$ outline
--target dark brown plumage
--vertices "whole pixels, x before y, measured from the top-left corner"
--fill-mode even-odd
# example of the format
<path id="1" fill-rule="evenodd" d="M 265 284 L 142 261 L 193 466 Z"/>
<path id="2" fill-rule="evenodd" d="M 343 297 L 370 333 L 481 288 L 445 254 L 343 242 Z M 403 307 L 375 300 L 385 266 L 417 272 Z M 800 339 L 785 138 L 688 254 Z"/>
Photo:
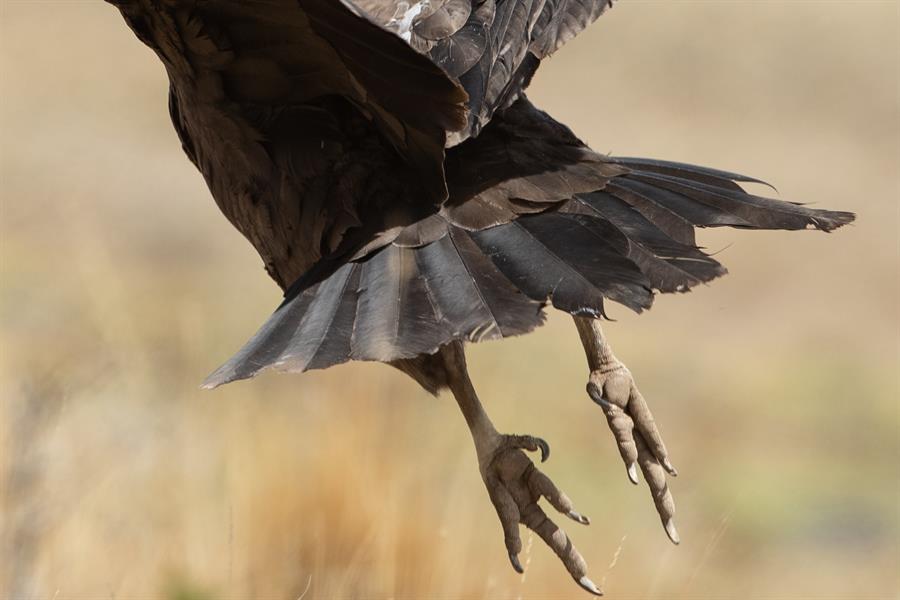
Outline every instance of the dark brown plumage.
<path id="1" fill-rule="evenodd" d="M 269 273 L 286 292 L 285 301 L 245 347 L 206 380 L 208 388 L 253 375 L 268 368 L 297 371 L 327 367 L 353 359 L 391 362 L 433 392 L 449 385 L 473 430 L 485 480 L 507 533 L 507 544 L 514 567 L 517 543 L 508 523 L 520 521 L 543 535 L 583 587 L 594 592 L 581 558 L 531 516 L 535 490 L 542 489 L 555 506 L 570 506 L 542 482 L 534 483 L 519 454 L 534 443 L 496 434 L 467 382 L 461 344 L 525 333 L 542 323 L 545 304 L 590 320 L 603 315 L 605 298 L 639 311 L 651 306 L 655 292 L 681 292 L 726 273 L 722 266 L 696 246 L 694 227 L 727 226 L 754 229 L 834 229 L 854 219 L 850 213 L 816 210 L 747 193 L 739 183 L 757 181 L 734 173 L 656 160 L 615 158 L 594 153 L 566 128 L 532 105 L 523 93 L 541 61 L 609 8 L 607 0 L 429 0 L 413 3 L 382 0 L 114 0 L 133 31 L 162 58 L 170 79 L 170 112 L 185 151 L 204 176 L 219 207 L 260 253 Z M 607 396 L 598 374 L 596 395 L 621 443 L 635 445 L 670 537 L 677 542 L 664 479 L 653 468 L 674 472 L 643 401 L 624 399 L 617 414 L 615 392 Z M 595 374 L 616 363 L 596 328 L 581 320 L 579 325 Z M 637 479 L 633 450 L 622 449 L 630 477 Z M 622 410 L 635 420 L 636 438 L 621 420 Z M 527 494 L 518 488 L 525 479 L 535 486 Z"/>
<path id="2" fill-rule="evenodd" d="M 376 244 L 368 237 L 349 265 L 344 256 L 323 260 L 290 288 L 283 306 L 271 318 L 281 323 L 275 328 L 265 327 L 234 357 L 205 381 L 208 387 L 251 376 L 268 367 L 291 371 L 328 367 L 351 359 L 389 362 L 431 353 L 455 339 L 476 341 L 526 333 L 542 322 L 539 309 L 545 302 L 574 315 L 602 315 L 604 297 L 640 311 L 651 306 L 654 292 L 684 291 L 726 273 L 722 266 L 696 246 L 693 227 L 724 226 L 764 229 L 833 229 L 851 218 L 845 213 L 816 210 L 747 194 L 734 182 L 751 180 L 740 175 L 667 162 L 604 157 L 591 152 L 570 132 L 522 98 L 498 116 L 479 136 L 447 150 L 448 199 L 439 207 L 424 207 L 421 220 L 376 234 Z M 308 339 L 321 336 L 346 340 L 310 356 Z M 275 354 L 269 336 L 283 336 L 286 328 L 294 334 Z M 472 287 L 446 277 L 447 270 L 457 270 L 476 282 Z M 339 299 L 348 318 L 333 321 L 334 300 Z M 285 308 L 299 302 L 306 308 L 287 316 Z M 457 316 L 450 307 L 462 304 L 471 308 Z M 341 282 L 340 295 L 334 296 L 336 282 Z"/>

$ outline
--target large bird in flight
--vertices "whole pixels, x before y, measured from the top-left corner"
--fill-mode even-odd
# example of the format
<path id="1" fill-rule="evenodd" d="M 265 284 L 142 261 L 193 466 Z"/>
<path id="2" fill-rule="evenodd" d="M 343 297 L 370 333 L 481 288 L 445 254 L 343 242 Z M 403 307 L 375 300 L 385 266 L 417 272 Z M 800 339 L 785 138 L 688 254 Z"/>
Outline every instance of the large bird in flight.
<path id="1" fill-rule="evenodd" d="M 726 273 L 722 266 L 695 244 L 695 228 L 725 226 L 750 229 L 834 229 L 853 220 L 851 213 L 817 210 L 748 193 L 739 184 L 756 180 L 729 172 L 657 160 L 612 157 L 592 151 L 567 128 L 531 104 L 524 92 L 540 63 L 609 8 L 609 0 L 112 0 L 136 35 L 161 58 L 170 79 L 169 111 L 185 152 L 202 173 L 221 211 L 259 252 L 271 277 L 286 291 L 284 301 L 248 344 L 204 382 L 210 388 L 270 369 L 299 372 L 356 360 L 382 361 L 401 369 L 431 393 L 450 388 L 474 438 L 479 470 L 500 520 L 511 565 L 520 572 L 520 523 L 534 531 L 555 551 L 570 574 L 586 591 L 600 593 L 568 536 L 537 505 L 540 498 L 579 524 L 589 521 L 522 450 L 550 453 L 547 443 L 536 436 L 499 434 L 481 404 L 466 371 L 464 343 L 528 333 L 542 323 L 547 304 L 573 315 L 590 367 L 588 394 L 603 410 L 632 483 L 642 471 L 669 539 L 678 544 L 673 501 L 665 479 L 676 474 L 651 414 L 629 371 L 613 354 L 599 325 L 607 298 L 639 312 L 650 307 L 656 292 L 682 292 Z"/>

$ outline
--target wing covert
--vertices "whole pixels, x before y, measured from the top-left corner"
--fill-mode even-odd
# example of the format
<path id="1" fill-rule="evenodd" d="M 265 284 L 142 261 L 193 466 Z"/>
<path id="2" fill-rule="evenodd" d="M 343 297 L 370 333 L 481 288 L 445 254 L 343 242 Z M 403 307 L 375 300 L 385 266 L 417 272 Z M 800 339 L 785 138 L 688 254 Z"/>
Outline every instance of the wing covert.
<path id="1" fill-rule="evenodd" d="M 413 3 L 388 0 L 343 0 L 357 7 L 374 22 L 398 35 L 416 50 L 428 56 L 451 77 L 458 80 L 469 96 L 467 122 L 465 127 L 448 135 L 447 145 L 452 146 L 478 134 L 496 112 L 511 105 L 528 85 L 541 60 L 554 52 L 598 18 L 611 4 L 611 0 L 422 0 Z"/>

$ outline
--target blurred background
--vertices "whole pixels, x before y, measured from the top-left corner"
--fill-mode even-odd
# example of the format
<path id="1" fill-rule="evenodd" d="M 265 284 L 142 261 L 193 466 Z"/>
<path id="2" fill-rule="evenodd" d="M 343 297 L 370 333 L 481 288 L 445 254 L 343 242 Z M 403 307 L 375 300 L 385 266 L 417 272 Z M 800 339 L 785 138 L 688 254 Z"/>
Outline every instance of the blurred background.
<path id="1" fill-rule="evenodd" d="M 0 437 L 0 597 L 13 599 L 444 598 L 585 598 L 549 550 L 525 533 L 524 577 L 512 572 L 505 555 L 501 531 L 477 471 L 471 439 L 451 396 L 431 397 L 389 366 L 356 363 L 300 376 L 268 375 L 210 392 L 198 390 L 200 380 L 242 344 L 278 303 L 280 295 L 252 249 L 218 212 L 200 176 L 183 156 L 166 111 L 167 84 L 160 62 L 129 32 L 115 9 L 98 1 L 5 0 L 0 35 L 2 314 Z M 545 436 L 555 449 L 545 469 L 594 521 L 588 529 L 565 524 L 610 598 L 897 598 L 900 429 L 898 422 L 898 199 L 900 195 L 900 9 L 897 2 L 625 1 L 543 65 L 529 96 L 600 151 L 692 162 L 748 173 L 776 184 L 780 197 L 858 213 L 858 223 L 834 233 L 707 231 L 700 238 L 732 271 L 729 277 L 686 295 L 660 297 L 652 311 L 639 317 L 613 305 L 607 333 L 651 404 L 681 476 L 673 481 L 682 545 L 674 548 L 663 533 L 646 488 L 630 486 L 603 417 L 583 391 L 588 371 L 571 319 L 557 313 L 534 335 L 469 348 L 473 381 L 499 428 Z"/>

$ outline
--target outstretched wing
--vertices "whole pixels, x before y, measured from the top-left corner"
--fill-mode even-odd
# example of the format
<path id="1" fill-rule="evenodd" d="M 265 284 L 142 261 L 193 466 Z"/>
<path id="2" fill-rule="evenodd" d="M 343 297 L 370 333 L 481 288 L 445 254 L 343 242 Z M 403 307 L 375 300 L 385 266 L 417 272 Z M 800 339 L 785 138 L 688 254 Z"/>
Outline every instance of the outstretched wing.
<path id="1" fill-rule="evenodd" d="M 448 145 L 454 145 L 479 133 L 497 111 L 513 103 L 528 84 L 540 61 L 576 35 L 603 13 L 611 4 L 611 0 L 420 0 L 416 2 L 400 2 L 392 0 L 343 0 L 348 4 L 356 6 L 372 20 L 397 34 L 417 50 L 430 58 L 463 86 L 468 94 L 469 115 L 466 127 L 448 136 Z"/>

